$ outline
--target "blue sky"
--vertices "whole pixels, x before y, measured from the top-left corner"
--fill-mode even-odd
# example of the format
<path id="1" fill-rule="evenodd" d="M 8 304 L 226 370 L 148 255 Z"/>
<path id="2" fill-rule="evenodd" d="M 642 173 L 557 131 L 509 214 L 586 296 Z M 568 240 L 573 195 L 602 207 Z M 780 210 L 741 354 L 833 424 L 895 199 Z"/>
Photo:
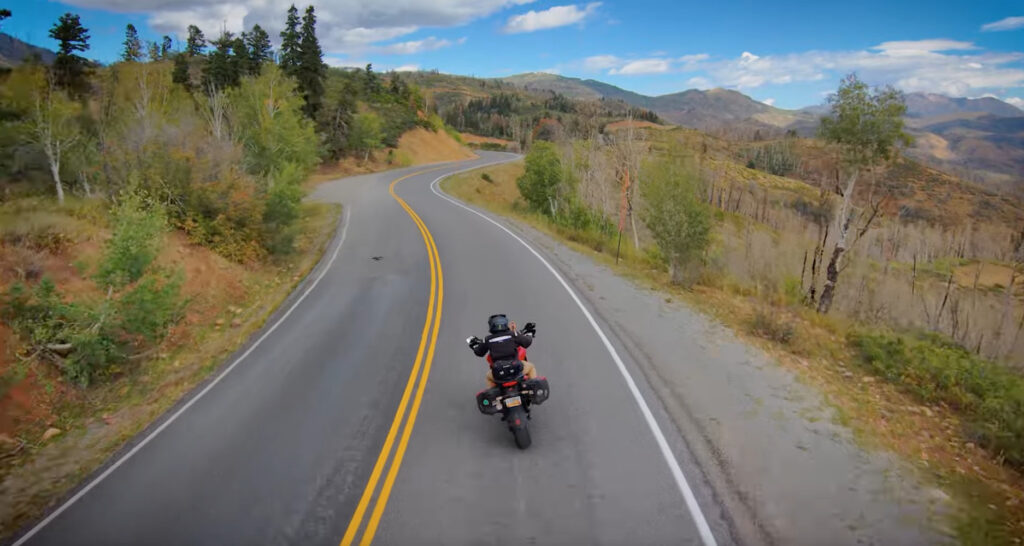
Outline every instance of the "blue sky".
<path id="1" fill-rule="evenodd" d="M 894 84 L 908 91 L 933 91 L 955 96 L 996 96 L 1024 108 L 1024 5 L 1019 0 L 959 2 L 938 0 L 908 2 L 868 0 L 857 2 L 757 2 L 724 0 L 694 3 L 668 0 L 582 2 L 532 0 L 335 0 L 314 2 L 319 16 L 318 28 L 328 64 L 361 65 L 371 61 L 378 69 L 438 69 L 444 72 L 490 77 L 533 71 L 552 71 L 568 76 L 596 79 L 652 96 L 691 88 L 728 87 L 781 107 L 794 108 L 819 103 L 843 73 L 855 71 L 872 84 Z M 46 30 L 66 10 L 78 13 L 93 35 L 89 56 L 105 62 L 116 60 L 127 22 L 138 27 L 143 38 L 155 40 L 166 33 L 178 38 L 189 23 L 198 24 L 210 37 L 224 28 L 235 32 L 258 22 L 276 36 L 291 0 L 65 0 L 7 0 L 14 17 L 4 22 L 1 30 L 35 44 L 53 47 Z"/>

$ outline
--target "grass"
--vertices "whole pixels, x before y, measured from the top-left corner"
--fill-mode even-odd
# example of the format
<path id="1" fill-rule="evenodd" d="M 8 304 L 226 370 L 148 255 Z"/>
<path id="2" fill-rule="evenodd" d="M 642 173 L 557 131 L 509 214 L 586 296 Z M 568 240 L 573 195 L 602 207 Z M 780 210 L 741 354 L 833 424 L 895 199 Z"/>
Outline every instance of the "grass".
<path id="1" fill-rule="evenodd" d="M 744 339 L 763 348 L 802 381 L 818 389 L 835 411 L 835 422 L 850 429 L 861 444 L 894 452 L 915 466 L 921 474 L 952 497 L 951 530 L 963 544 L 1017 544 L 1024 533 L 1024 479 L 997 454 L 984 448 L 978 439 L 963 434 L 972 426 L 971 414 L 949 404 L 945 396 L 923 397 L 901 379 L 890 383 L 876 366 L 864 363 L 864 354 L 851 334 L 859 326 L 838 316 L 822 316 L 799 304 L 799 291 L 785 284 L 771 291 L 741 283 L 723 273 L 704 279 L 688 291 L 672 284 L 656 252 L 635 249 L 628 237 L 624 238 L 621 257 L 616 265 L 614 241 L 588 233 L 577 233 L 555 225 L 547 218 L 525 211 L 514 181 L 524 170 L 521 162 L 486 168 L 492 182 L 483 181 L 480 170 L 459 174 L 441 183 L 447 192 L 459 198 L 530 225 L 565 242 L 568 246 L 609 266 L 620 275 L 684 301 L 722 321 Z M 1012 419 L 1024 419 L 1024 411 L 1005 411 L 1016 407 L 1017 394 L 1005 395 L 1006 403 L 990 408 L 983 402 L 979 410 Z M 913 360 L 916 346 L 901 353 L 901 368 L 918 369 Z M 986 387 L 963 387 L 977 398 L 988 400 Z M 961 363 L 955 369 L 966 372 L 975 360 L 958 360 L 961 354 L 951 360 Z M 985 367 L 986 373 L 1005 379 L 1006 370 Z M 959 264 L 942 264 L 948 272 Z M 728 223 L 728 214 L 719 219 Z M 919 376 L 923 385 L 927 374 Z"/>

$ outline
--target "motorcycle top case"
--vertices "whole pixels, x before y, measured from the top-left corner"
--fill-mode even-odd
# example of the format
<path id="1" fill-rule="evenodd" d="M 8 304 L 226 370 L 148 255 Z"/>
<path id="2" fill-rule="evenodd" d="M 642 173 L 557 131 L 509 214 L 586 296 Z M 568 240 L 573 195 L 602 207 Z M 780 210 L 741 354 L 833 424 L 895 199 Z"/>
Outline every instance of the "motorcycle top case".
<path id="1" fill-rule="evenodd" d="M 522 375 L 524 367 L 522 362 L 517 360 L 506 360 L 504 361 L 498 361 L 491 365 L 491 370 L 494 380 L 499 383 L 516 380 Z"/>
<path id="2" fill-rule="evenodd" d="M 548 381 L 545 376 L 532 379 L 529 379 L 524 382 L 524 394 L 528 393 L 531 404 L 541 404 L 548 399 L 550 393 Z"/>
<path id="3" fill-rule="evenodd" d="M 476 395 L 478 409 L 484 414 L 492 415 L 499 412 L 499 405 L 497 400 L 500 395 L 500 389 L 496 388 L 492 388 L 481 392 Z"/>

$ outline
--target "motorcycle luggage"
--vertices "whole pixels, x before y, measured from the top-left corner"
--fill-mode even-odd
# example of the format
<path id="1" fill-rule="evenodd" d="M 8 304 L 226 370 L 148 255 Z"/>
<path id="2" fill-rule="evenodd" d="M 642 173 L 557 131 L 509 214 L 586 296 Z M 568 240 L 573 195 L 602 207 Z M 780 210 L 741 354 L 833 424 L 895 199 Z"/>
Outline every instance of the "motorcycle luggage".
<path id="1" fill-rule="evenodd" d="M 524 366 L 521 361 L 516 360 L 496 361 L 491 367 L 491 371 L 495 382 L 499 383 L 516 380 L 522 375 Z"/>
<path id="2" fill-rule="evenodd" d="M 531 404 L 541 404 L 548 399 L 550 393 L 548 381 L 545 377 L 538 377 L 533 379 L 529 379 L 524 382 L 524 394 L 528 393 Z"/>
<path id="3" fill-rule="evenodd" d="M 478 408 L 483 414 L 492 415 L 499 412 L 497 400 L 500 395 L 500 388 L 492 388 L 476 394 L 476 397 Z"/>

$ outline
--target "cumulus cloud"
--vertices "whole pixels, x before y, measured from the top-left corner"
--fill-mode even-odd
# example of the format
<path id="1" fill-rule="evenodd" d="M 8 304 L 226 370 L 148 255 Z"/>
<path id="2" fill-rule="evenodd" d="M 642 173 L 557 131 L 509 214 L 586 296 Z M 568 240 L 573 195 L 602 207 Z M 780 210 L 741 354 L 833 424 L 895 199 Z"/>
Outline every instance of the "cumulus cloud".
<path id="1" fill-rule="evenodd" d="M 420 66 L 416 64 L 405 64 L 407 65 L 402 65 L 395 68 L 394 69 L 395 72 L 412 72 L 420 70 Z"/>
<path id="2" fill-rule="evenodd" d="M 776 100 L 775 98 L 768 98 L 761 101 L 762 102 L 767 105 L 772 106 L 775 104 Z"/>
<path id="3" fill-rule="evenodd" d="M 1024 110 L 1024 98 L 1016 97 L 1008 97 L 1002 100 L 1020 109 Z"/>
<path id="4" fill-rule="evenodd" d="M 986 32 L 997 31 L 1006 31 L 1020 28 L 1024 28 L 1024 16 L 1013 16 L 1011 17 L 1007 17 L 1001 20 L 982 25 L 981 30 Z"/>
<path id="5" fill-rule="evenodd" d="M 373 48 L 375 53 L 404 55 L 420 53 L 428 51 L 432 51 L 451 46 L 456 43 L 461 44 L 465 42 L 465 37 L 453 42 L 446 39 L 439 39 L 435 37 L 429 37 L 422 40 L 409 41 L 390 44 Z"/>
<path id="6" fill-rule="evenodd" d="M 583 62 L 584 69 L 591 71 L 599 71 L 614 68 L 620 66 L 623 62 L 621 59 L 613 55 L 597 55 L 595 56 L 587 57 Z"/>
<path id="7" fill-rule="evenodd" d="M 686 81 L 686 85 L 691 88 L 702 89 L 708 89 L 714 86 L 712 82 L 706 78 L 698 76 L 697 77 L 693 77 Z"/>
<path id="8" fill-rule="evenodd" d="M 615 68 L 609 71 L 609 74 L 616 75 L 632 75 L 667 73 L 671 70 L 670 60 L 653 58 L 651 59 L 643 59 L 631 61 L 626 63 L 619 68 Z"/>
<path id="9" fill-rule="evenodd" d="M 886 41 L 868 50 L 831 52 L 813 51 L 783 55 L 759 56 L 746 51 L 737 58 L 699 63 L 697 68 L 706 72 L 717 85 L 742 89 L 756 88 L 765 85 L 812 81 L 836 77 L 855 70 L 865 81 L 874 84 L 892 84 L 906 91 L 932 91 L 954 96 L 978 95 L 985 90 L 1024 87 L 1024 70 L 1012 66 L 1024 59 L 1023 53 L 1001 53 L 980 51 L 974 43 L 949 40 Z"/>
<path id="10" fill-rule="evenodd" d="M 361 0 L 333 0 L 317 4 L 318 34 L 325 52 L 360 54 L 370 44 L 407 35 L 423 27 L 453 27 L 493 14 L 513 6 L 528 4 L 534 0 L 392 0 L 377 2 Z M 69 5 L 128 13 L 149 14 L 149 25 L 159 32 L 173 34 L 183 37 L 188 24 L 196 24 L 209 36 L 216 36 L 223 26 L 235 33 L 258 23 L 267 30 L 275 40 L 284 23 L 286 12 L 293 0 L 226 0 L 217 4 L 206 0 L 63 0 Z"/>
<path id="11" fill-rule="evenodd" d="M 601 6 L 600 2 L 586 4 L 581 9 L 581 5 L 573 5 L 555 6 L 543 11 L 529 11 L 523 14 L 513 16 L 509 18 L 503 30 L 507 33 L 524 33 L 566 26 L 581 22 L 586 18 L 591 15 Z"/>

